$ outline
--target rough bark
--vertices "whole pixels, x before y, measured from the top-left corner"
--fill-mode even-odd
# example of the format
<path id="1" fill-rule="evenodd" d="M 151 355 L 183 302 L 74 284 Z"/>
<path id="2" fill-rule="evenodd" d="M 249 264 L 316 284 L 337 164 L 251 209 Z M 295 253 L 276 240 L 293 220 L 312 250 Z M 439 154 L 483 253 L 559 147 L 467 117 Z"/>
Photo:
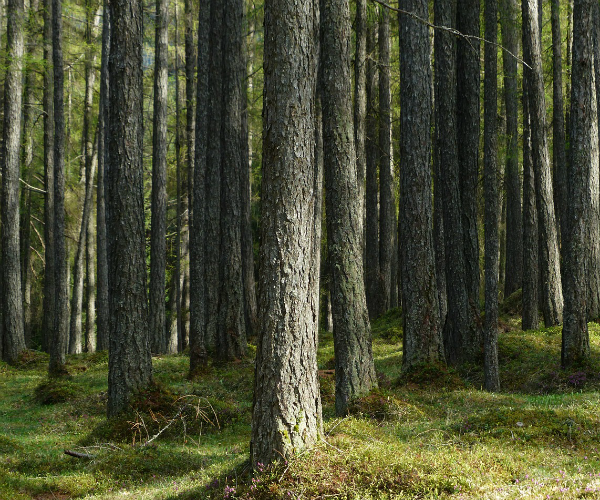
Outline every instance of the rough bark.
<path id="1" fill-rule="evenodd" d="M 484 49 L 484 65 L 485 69 L 484 86 L 484 172 L 485 212 L 485 313 L 484 336 L 484 364 L 485 388 L 489 391 L 498 391 L 500 387 L 498 355 L 498 283 L 499 261 L 499 242 L 498 227 L 500 216 L 500 201 L 498 181 L 499 177 L 497 161 L 497 72 L 497 47 L 493 44 L 497 42 L 497 13 L 498 9 L 496 0 L 485 0 L 485 39 L 490 43 L 486 43 Z"/>
<path id="2" fill-rule="evenodd" d="M 321 46 L 323 131 L 324 171 L 325 175 L 327 236 L 335 357 L 336 391 L 336 414 L 346 415 L 351 399 L 363 395 L 377 385 L 372 351 L 370 327 L 364 287 L 362 241 L 363 225 L 361 194 L 354 146 L 351 92 L 350 57 L 350 16 L 348 0 L 321 0 Z"/>
<path id="3" fill-rule="evenodd" d="M 390 60 L 390 22 L 388 9 L 380 9 L 379 38 L 378 42 L 379 48 L 379 187 L 380 191 L 379 204 L 379 240 L 380 292 L 379 299 L 381 303 L 382 313 L 390 309 L 390 301 L 393 251 L 394 249 L 395 213 L 391 156 L 392 152 L 391 137 L 391 96 L 390 77 L 391 73 Z"/>
<path id="4" fill-rule="evenodd" d="M 108 415 L 112 416 L 124 410 L 134 392 L 147 386 L 151 381 L 152 366 L 148 327 L 148 307 L 146 285 L 142 146 L 143 135 L 142 120 L 142 0 L 111 0 L 111 44 L 109 64 L 110 84 L 110 127 L 109 138 L 110 160 L 107 173 L 108 230 L 109 300 L 111 313 L 109 343 Z"/>
<path id="5" fill-rule="evenodd" d="M 107 221 L 106 200 L 106 174 L 109 158 L 108 142 L 109 132 L 109 71 L 108 60 L 110 52 L 110 12 L 108 0 L 104 0 L 103 7 L 102 52 L 101 58 L 99 119 L 98 138 L 98 156 L 97 199 L 97 341 L 97 350 L 108 350 L 109 320 L 108 273 Z"/>
<path id="6" fill-rule="evenodd" d="M 4 88 L 4 130 L 2 176 L 2 264 L 3 284 L 2 305 L 4 326 L 3 331 L 3 347 L 2 352 L 4 360 L 14 364 L 25 347 L 21 275 L 19 224 L 20 220 L 19 193 L 21 123 L 21 109 L 23 85 L 22 78 L 24 48 L 23 39 L 24 15 L 24 0 L 9 0 L 7 8 L 7 67 Z"/>
<path id="7" fill-rule="evenodd" d="M 531 70 L 525 68 L 530 82 L 529 93 L 529 114 L 531 122 L 532 158 L 535 175 L 536 205 L 538 216 L 538 231 L 540 267 L 540 273 L 542 285 L 542 308 L 546 327 L 562 323 L 563 301 L 557 233 L 546 130 L 546 116 L 545 93 L 542 68 L 540 28 L 537 14 L 538 0 L 527 0 L 523 13 L 523 25 L 527 35 L 524 41 L 528 46 Z"/>
<path id="8" fill-rule="evenodd" d="M 59 375 L 65 371 L 66 353 L 68 346 L 69 325 L 68 288 L 68 269 L 65 230 L 65 126 L 64 107 L 64 80 L 62 38 L 62 5 L 60 0 L 53 0 L 52 16 L 53 20 L 53 59 L 54 81 L 54 206 L 55 210 L 54 221 L 55 251 L 55 314 L 54 331 L 51 342 L 49 372 L 50 376 Z"/>
<path id="9" fill-rule="evenodd" d="M 44 131 L 43 136 L 44 158 L 44 185 L 46 193 L 44 199 L 44 233 L 45 251 L 44 258 L 45 262 L 43 292 L 42 345 L 46 351 L 51 344 L 53 336 L 55 315 L 55 271 L 54 260 L 55 256 L 54 241 L 54 149 L 53 141 L 54 137 L 53 86 L 52 51 L 52 0 L 44 0 L 44 24 L 43 35 L 44 69 L 43 80 L 44 84 L 43 97 L 43 105 L 44 113 L 43 117 Z"/>
<path id="10" fill-rule="evenodd" d="M 379 242 L 378 177 L 377 168 L 378 146 L 377 138 L 378 134 L 377 112 L 378 70 L 376 60 L 378 24 L 374 21 L 368 23 L 367 42 L 367 52 L 369 56 L 367 62 L 367 71 L 366 92 L 367 104 L 366 127 L 366 175 L 365 198 L 365 284 L 367 303 L 370 318 L 374 319 L 385 312 L 378 298 L 379 280 Z"/>
<path id="11" fill-rule="evenodd" d="M 223 57 L 222 89 L 223 103 L 222 126 L 220 221 L 221 236 L 219 298 L 219 319 L 216 342 L 216 357 L 222 361 L 231 361 L 244 355 L 246 350 L 245 308 L 242 269 L 242 253 L 241 172 L 247 168 L 247 164 L 242 157 L 242 87 L 245 68 L 245 60 L 243 56 L 242 24 L 244 8 L 242 0 L 223 0 L 224 4 L 222 51 Z"/>
<path id="12" fill-rule="evenodd" d="M 316 356 L 318 331 L 318 272 L 320 243 L 317 239 L 321 199 L 318 187 L 318 174 L 314 161 L 315 96 L 317 60 L 318 6 L 316 2 L 266 0 L 265 8 L 263 163 L 260 296 L 259 303 L 260 332 L 257 351 L 251 446 L 251 461 L 254 466 L 259 462 L 266 464 L 292 455 L 314 444 L 323 432 Z"/>
<path id="13" fill-rule="evenodd" d="M 404 337 L 403 370 L 408 370 L 421 363 L 436 363 L 445 361 L 436 282 L 432 227 L 432 206 L 430 161 L 431 155 L 430 114 L 432 110 L 430 52 L 428 30 L 426 26 L 407 16 L 399 15 L 400 66 L 401 82 L 400 88 L 401 124 L 400 158 L 401 162 L 400 196 L 401 276 L 404 319 Z M 423 0 L 410 0 L 405 8 L 423 18 L 427 18 L 428 2 Z"/>
<path id="14" fill-rule="evenodd" d="M 205 250 L 205 238 L 207 221 L 205 199 L 207 159 L 208 112 L 209 90 L 209 12 L 207 8 L 200 8 L 199 12 L 198 35 L 198 68 L 195 142 L 195 151 L 193 193 L 193 206 L 192 225 L 190 233 L 190 374 L 194 375 L 197 370 L 205 365 L 207 360 L 206 341 L 206 298 L 205 267 L 208 259 Z"/>
<path id="15" fill-rule="evenodd" d="M 367 68 L 367 0 L 356 0 L 356 15 L 354 24 L 355 32 L 354 77 L 354 141 L 356 153 L 356 166 L 358 189 L 358 197 L 361 204 L 359 208 L 363 221 L 363 233 L 361 237 L 361 246 L 363 253 L 365 249 L 364 229 L 365 205 L 366 151 L 365 147 L 366 132 L 367 94 L 366 90 Z"/>
<path id="16" fill-rule="evenodd" d="M 506 193 L 506 254 L 505 265 L 504 296 L 507 297 L 522 287 L 523 249 L 523 231 L 521 189 L 521 184 L 519 172 L 519 151 L 518 144 L 519 136 L 518 117 L 517 60 L 506 52 L 502 50 L 504 79 L 504 98 L 506 113 L 506 152 L 504 184 Z M 518 3 L 514 0 L 502 0 L 500 11 L 500 17 L 502 29 L 502 45 L 513 54 L 518 54 L 519 50 L 518 27 L 517 21 L 518 11 Z"/>
<path id="17" fill-rule="evenodd" d="M 168 0 L 156 0 L 155 62 L 154 71 L 154 96 L 152 178 L 151 205 L 151 229 L 149 314 L 149 322 L 152 352 L 161 353 L 166 352 L 166 320 L 165 297 L 166 256 L 167 168 L 167 126 L 168 72 Z"/>
<path id="18" fill-rule="evenodd" d="M 458 158 L 460 173 L 460 188 L 464 258 L 471 319 L 476 325 L 479 320 L 480 285 L 478 215 L 479 146 L 480 136 L 480 44 L 476 39 L 465 40 L 458 37 L 457 42 L 456 66 L 457 110 L 456 124 L 457 134 Z M 457 0 L 456 26 L 459 31 L 469 35 L 480 36 L 480 0 Z M 481 335 L 475 330 L 476 337 Z"/>
<path id="19" fill-rule="evenodd" d="M 568 190 L 569 199 L 568 218 L 569 229 L 565 254 L 565 311 L 562 338 L 562 349 L 561 358 L 562 366 L 566 368 L 582 361 L 590 355 L 589 334 L 587 324 L 587 289 L 586 285 L 587 241 L 591 222 L 597 224 L 597 220 L 591 220 L 598 216 L 591 211 L 593 191 L 590 187 L 592 170 L 598 167 L 599 156 L 598 149 L 598 133 L 597 102 L 595 96 L 594 68 L 592 33 L 593 20 L 592 9 L 593 0 L 575 0 L 573 16 L 573 47 L 571 113 L 571 160 L 568 178 L 569 185 Z"/>
<path id="20" fill-rule="evenodd" d="M 445 258 L 448 310 L 443 330 L 446 359 L 450 364 L 458 364 L 473 359 L 477 351 L 477 345 L 470 319 L 470 311 L 461 213 L 460 175 L 458 160 L 456 121 L 457 117 L 456 84 L 456 38 L 449 33 L 440 31 L 435 36 L 435 74 L 436 96 L 436 161 L 440 164 L 445 250 Z M 456 3 L 451 0 L 439 0 L 434 3 L 436 25 L 455 26 Z"/>

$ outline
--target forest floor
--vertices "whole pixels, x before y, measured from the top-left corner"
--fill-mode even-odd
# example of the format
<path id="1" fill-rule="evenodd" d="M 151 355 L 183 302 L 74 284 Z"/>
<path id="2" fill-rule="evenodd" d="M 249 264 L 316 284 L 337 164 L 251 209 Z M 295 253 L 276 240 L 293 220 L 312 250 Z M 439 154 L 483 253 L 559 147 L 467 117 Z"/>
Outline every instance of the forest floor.
<path id="1" fill-rule="evenodd" d="M 135 411 L 118 420 L 106 421 L 107 353 L 70 356 L 67 363 L 72 379 L 56 384 L 46 383 L 47 355 L 30 351 L 16 368 L 0 363 L 0 500 L 104 499 L 173 499 L 186 500 L 210 498 L 361 499 L 441 498 L 456 499 L 561 499 L 600 498 L 600 326 L 590 322 L 592 357 L 589 364 L 571 372 L 560 370 L 560 327 L 522 333 L 518 316 L 503 315 L 499 350 L 503 391 L 493 395 L 481 390 L 483 379 L 481 366 L 465 366 L 458 371 L 428 367 L 401 379 L 401 319 L 398 311 L 392 311 L 373 324 L 375 360 L 381 388 L 353 404 L 350 417 L 334 417 L 333 339 L 330 333 L 322 333 L 319 354 L 325 437 L 317 446 L 286 463 L 268 467 L 251 477 L 248 468 L 254 351 L 243 361 L 224 367 L 211 367 L 195 382 L 186 379 L 188 363 L 186 356 L 163 356 L 153 358 L 156 386 L 138 397 Z M 64 454 L 65 449 L 82 455 L 75 457 Z"/>

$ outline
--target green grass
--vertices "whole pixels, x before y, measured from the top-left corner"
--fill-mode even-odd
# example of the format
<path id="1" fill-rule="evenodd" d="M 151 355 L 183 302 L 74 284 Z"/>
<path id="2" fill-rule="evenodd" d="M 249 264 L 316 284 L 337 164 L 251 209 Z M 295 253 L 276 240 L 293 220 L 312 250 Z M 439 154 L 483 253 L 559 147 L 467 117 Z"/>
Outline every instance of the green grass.
<path id="1" fill-rule="evenodd" d="M 116 420 L 105 419 L 107 354 L 69 356 L 70 379 L 58 385 L 44 386 L 48 356 L 29 352 L 15 368 L 0 362 L 0 499 L 180 499 L 229 498 L 262 499 L 274 498 L 403 499 L 571 499 L 600 498 L 600 326 L 590 323 L 592 354 L 590 362 L 569 372 L 560 370 L 560 328 L 521 332 L 517 316 L 503 316 L 499 347 L 503 392 L 494 395 L 482 391 L 483 375 L 480 365 L 465 366 L 457 370 L 428 366 L 401 377 L 401 314 L 396 309 L 373 323 L 374 349 L 380 389 L 352 403 L 350 417 L 338 418 L 334 415 L 333 335 L 322 331 L 318 361 L 321 377 L 325 437 L 314 449 L 305 451 L 287 463 L 276 464 L 250 476 L 248 465 L 252 395 L 253 359 L 223 367 L 211 367 L 196 381 L 187 380 L 188 359 L 184 356 L 164 356 L 153 358 L 156 385 L 137 397 L 136 409 Z M 64 449 L 90 454 L 94 458 L 76 458 L 64 455 Z M 163 429 L 162 433 L 148 446 L 140 445 Z M 175 414 L 180 416 L 165 429 Z"/>

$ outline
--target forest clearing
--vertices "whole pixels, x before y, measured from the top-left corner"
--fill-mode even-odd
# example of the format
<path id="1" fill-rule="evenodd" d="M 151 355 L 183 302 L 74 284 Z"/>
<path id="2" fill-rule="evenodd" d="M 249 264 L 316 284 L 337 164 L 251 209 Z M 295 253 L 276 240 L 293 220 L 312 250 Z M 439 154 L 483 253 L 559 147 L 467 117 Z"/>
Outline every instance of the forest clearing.
<path id="1" fill-rule="evenodd" d="M 250 473 L 248 457 L 252 398 L 253 357 L 219 368 L 209 367 L 201 379 L 193 383 L 186 378 L 187 357 L 180 355 L 154 357 L 154 376 L 159 388 L 142 394 L 133 411 L 110 422 L 105 419 L 107 353 L 70 355 L 67 363 L 73 378 L 48 391 L 35 391 L 46 375 L 47 355 L 29 352 L 16 367 L 0 364 L 0 498 L 13 500 L 88 499 L 298 499 L 336 498 L 341 499 L 591 499 L 600 497 L 600 326 L 590 322 L 591 363 L 571 371 L 560 370 L 560 327 L 525 332 L 519 331 L 519 317 L 503 316 L 499 347 L 503 392 L 482 392 L 483 375 L 480 366 L 464 366 L 459 370 L 426 370 L 401 378 L 401 330 L 398 310 L 393 310 L 374 323 L 374 355 L 380 388 L 353 403 L 349 417 L 335 417 L 334 382 L 331 373 L 333 347 L 332 334 L 322 331 L 318 358 L 325 434 L 314 447 L 285 462 Z M 181 417 L 151 443 L 145 444 L 186 404 L 184 429 Z M 65 455 L 64 449 L 90 455 L 94 458 L 77 458 Z M 53 395 L 64 402 L 42 404 L 40 398 Z M 206 418 L 195 417 L 198 404 Z"/>

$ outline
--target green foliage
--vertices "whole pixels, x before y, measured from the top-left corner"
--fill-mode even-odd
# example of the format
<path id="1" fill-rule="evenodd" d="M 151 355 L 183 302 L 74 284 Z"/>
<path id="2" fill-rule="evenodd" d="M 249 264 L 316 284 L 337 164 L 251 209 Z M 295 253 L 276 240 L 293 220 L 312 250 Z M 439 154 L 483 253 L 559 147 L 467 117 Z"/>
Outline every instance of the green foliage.
<path id="1" fill-rule="evenodd" d="M 372 322 L 371 325 L 372 334 L 373 338 L 381 339 L 392 344 L 396 344 L 402 341 L 403 336 L 402 325 L 402 312 L 400 308 L 395 308 L 390 310 Z"/>
<path id="2" fill-rule="evenodd" d="M 44 405 L 51 405 L 65 402 L 76 399 L 80 391 L 77 385 L 72 382 L 71 380 L 63 378 L 52 378 L 44 381 L 35 388 L 35 395 L 38 402 Z"/>

